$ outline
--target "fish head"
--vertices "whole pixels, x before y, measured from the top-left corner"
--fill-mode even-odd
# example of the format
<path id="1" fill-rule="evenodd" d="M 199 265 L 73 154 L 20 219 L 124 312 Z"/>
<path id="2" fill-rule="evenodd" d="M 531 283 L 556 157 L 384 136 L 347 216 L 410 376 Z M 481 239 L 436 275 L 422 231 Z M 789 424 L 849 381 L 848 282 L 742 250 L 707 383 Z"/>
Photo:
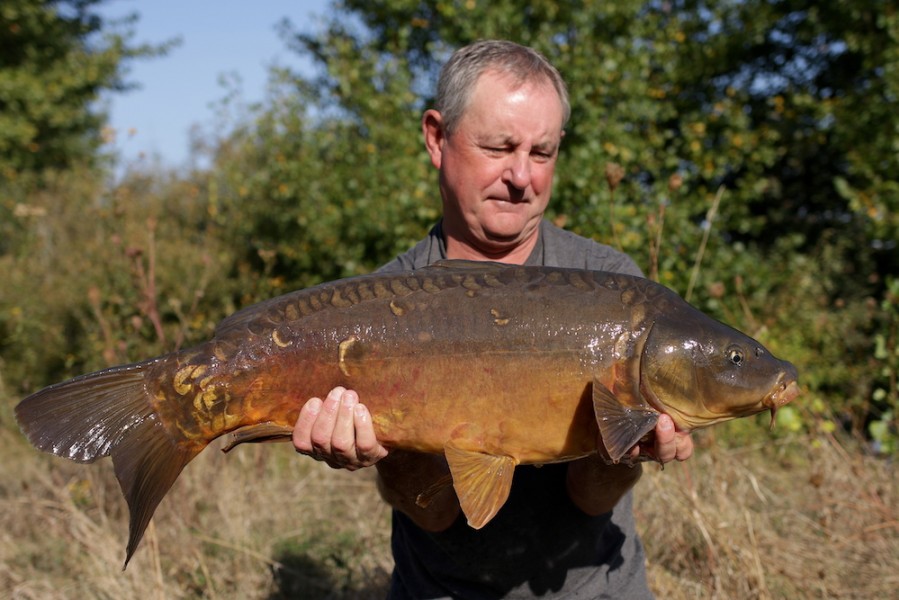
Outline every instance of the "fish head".
<path id="1" fill-rule="evenodd" d="M 692 309 L 663 317 L 655 321 L 644 348 L 641 363 L 641 390 L 655 407 L 671 416 L 680 430 L 690 430 L 770 410 L 772 426 L 777 409 L 791 401 L 799 394 L 797 370 L 791 363 L 773 356 L 759 341 Z"/>

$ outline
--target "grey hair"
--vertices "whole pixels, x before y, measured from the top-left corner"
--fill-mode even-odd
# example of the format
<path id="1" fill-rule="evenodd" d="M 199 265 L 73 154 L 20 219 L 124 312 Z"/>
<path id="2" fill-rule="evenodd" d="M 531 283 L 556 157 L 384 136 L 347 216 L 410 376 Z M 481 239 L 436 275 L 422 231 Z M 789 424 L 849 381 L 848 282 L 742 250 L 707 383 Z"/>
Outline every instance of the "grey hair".
<path id="1" fill-rule="evenodd" d="M 562 127 L 566 124 L 570 116 L 570 104 L 566 85 L 560 73 L 543 55 L 531 48 L 503 40 L 482 40 L 456 50 L 441 70 L 437 86 L 435 109 L 442 114 L 444 130 L 448 134 L 453 133 L 467 108 L 473 91 L 480 76 L 488 70 L 495 70 L 513 78 L 518 85 L 533 81 L 550 83 L 557 93 L 563 109 Z"/>

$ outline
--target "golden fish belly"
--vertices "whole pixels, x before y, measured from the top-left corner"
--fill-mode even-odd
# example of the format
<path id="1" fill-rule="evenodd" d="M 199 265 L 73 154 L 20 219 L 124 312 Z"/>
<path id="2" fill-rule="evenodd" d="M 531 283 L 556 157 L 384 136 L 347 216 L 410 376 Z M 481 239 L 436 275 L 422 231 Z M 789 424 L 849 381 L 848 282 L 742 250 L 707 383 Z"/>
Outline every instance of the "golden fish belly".
<path id="1" fill-rule="evenodd" d="M 167 396 L 160 391 L 157 409 L 181 436 L 201 444 L 235 429 L 264 421 L 292 427 L 304 402 L 339 385 L 356 391 L 371 413 L 377 437 L 384 446 L 440 454 L 449 441 L 470 450 L 515 457 L 520 463 L 539 463 L 569 460 L 595 451 L 597 428 L 590 398 L 593 369 L 572 352 L 523 353 L 490 351 L 450 356 L 422 353 L 416 356 L 373 358 L 341 363 L 328 353 L 283 359 L 269 359 L 267 368 L 254 368 L 236 376 L 223 364 L 217 377 L 212 370 L 180 365 L 175 371 L 195 369 L 215 381 L 206 390 L 181 384 L 182 395 L 172 386 L 165 385 Z M 160 379 L 177 379 L 168 375 Z"/>
<path id="2" fill-rule="evenodd" d="M 467 357 L 425 358 L 412 365 L 373 362 L 360 371 L 358 378 L 347 378 L 344 385 L 358 390 L 362 399 L 370 408 L 378 437 L 385 445 L 441 454 L 448 441 L 467 450 L 514 457 L 521 463 L 553 462 L 582 456 L 595 450 L 597 430 L 591 399 L 591 377 L 572 355 L 531 355 L 502 353 Z"/>

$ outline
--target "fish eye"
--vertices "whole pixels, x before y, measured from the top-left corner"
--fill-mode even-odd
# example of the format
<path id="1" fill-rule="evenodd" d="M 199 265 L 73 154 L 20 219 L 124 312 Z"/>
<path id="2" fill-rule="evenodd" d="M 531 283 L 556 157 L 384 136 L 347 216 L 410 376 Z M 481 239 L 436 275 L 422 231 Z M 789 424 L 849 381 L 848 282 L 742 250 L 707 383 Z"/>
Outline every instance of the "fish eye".
<path id="1" fill-rule="evenodd" d="M 742 349 L 735 346 L 731 346 L 726 352 L 727 357 L 730 362 L 735 366 L 739 367 L 743 365 L 744 359 L 744 353 Z"/>

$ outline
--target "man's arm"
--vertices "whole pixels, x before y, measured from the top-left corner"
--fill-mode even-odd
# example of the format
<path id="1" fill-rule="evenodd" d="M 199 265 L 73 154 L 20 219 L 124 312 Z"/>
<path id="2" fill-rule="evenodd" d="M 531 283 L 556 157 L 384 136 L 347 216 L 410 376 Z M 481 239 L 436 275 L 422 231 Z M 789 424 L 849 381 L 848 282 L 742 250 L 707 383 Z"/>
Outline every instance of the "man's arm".
<path id="1" fill-rule="evenodd" d="M 610 511 L 624 494 L 634 486 L 642 474 L 642 468 L 638 461 L 648 459 L 655 460 L 663 464 L 675 460 L 681 461 L 689 459 L 693 452 L 693 444 L 691 436 L 687 433 L 677 431 L 670 416 L 662 414 L 655 428 L 652 444 L 647 447 L 635 446 L 629 454 L 630 462 L 616 465 L 608 465 L 598 452 L 594 455 L 569 463 L 566 483 L 569 496 L 575 504 L 584 512 L 591 515 L 598 515 Z M 597 439 L 597 443 L 601 444 L 601 439 Z"/>
<path id="2" fill-rule="evenodd" d="M 421 528 L 427 531 L 438 532 L 449 528 L 461 512 L 461 508 L 453 486 L 448 466 L 443 456 L 395 450 L 375 465 L 378 471 L 378 489 L 383 499 L 389 504 L 406 515 Z M 426 506 L 419 505 L 417 501 L 422 492 L 428 495 Z"/>
<path id="3" fill-rule="evenodd" d="M 638 463 L 634 465 L 621 464 L 609 465 L 596 454 L 570 463 L 567 472 L 566 486 L 569 497 L 580 510 L 594 517 L 611 511 L 617 503 L 637 482 L 642 474 L 642 465 Z"/>

